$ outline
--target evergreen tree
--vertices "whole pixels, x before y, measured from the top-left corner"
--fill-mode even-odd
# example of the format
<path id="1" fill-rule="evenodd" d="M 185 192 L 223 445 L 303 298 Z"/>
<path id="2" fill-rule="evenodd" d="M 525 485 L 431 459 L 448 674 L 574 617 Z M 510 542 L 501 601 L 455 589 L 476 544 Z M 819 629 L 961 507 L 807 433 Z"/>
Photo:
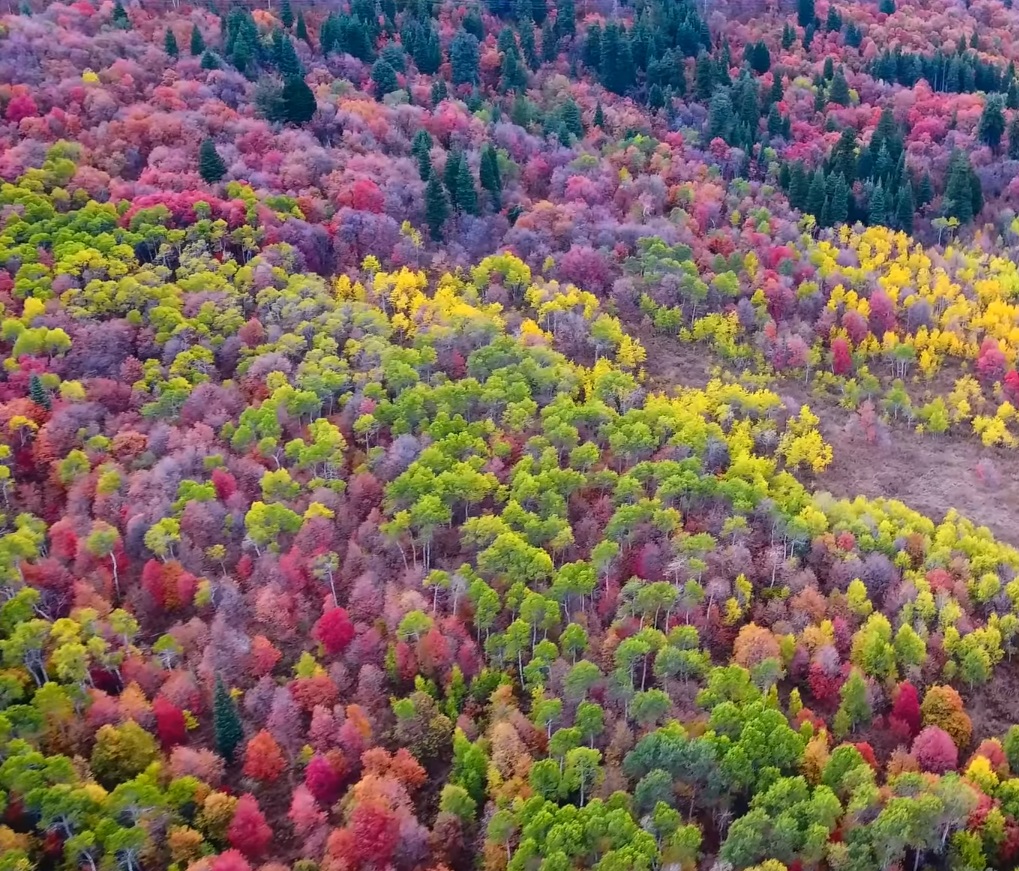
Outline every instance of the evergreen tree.
<path id="1" fill-rule="evenodd" d="M 284 119 L 289 123 L 296 125 L 301 125 L 311 120 L 317 109 L 315 96 L 302 77 L 295 77 L 288 80 L 284 85 L 281 93 Z"/>
<path id="2" fill-rule="evenodd" d="M 917 207 L 922 207 L 932 202 L 934 198 L 934 193 L 933 184 L 929 173 L 925 171 L 919 184 L 916 197 Z"/>
<path id="3" fill-rule="evenodd" d="M 380 101 L 388 94 L 399 89 L 399 85 L 396 72 L 392 66 L 384 59 L 380 57 L 372 66 L 371 75 L 376 99 Z"/>
<path id="4" fill-rule="evenodd" d="M 286 30 L 290 30 L 294 23 L 294 17 L 291 6 L 290 0 L 283 0 L 280 9 L 280 20 Z"/>
<path id="5" fill-rule="evenodd" d="M 477 38 L 472 34 L 461 28 L 453 39 L 450 50 L 451 76 L 454 85 L 471 84 L 477 84 L 479 76 L 479 43 Z"/>
<path id="6" fill-rule="evenodd" d="M 579 139 L 583 137 L 584 131 L 580 110 L 578 105 L 572 98 L 568 98 L 564 104 L 560 113 L 561 119 L 565 127 L 571 134 Z"/>
<path id="7" fill-rule="evenodd" d="M 846 27 L 844 38 L 846 45 L 853 48 L 858 48 L 862 43 L 862 32 L 854 22 L 850 22 Z"/>
<path id="8" fill-rule="evenodd" d="M 718 89 L 710 100 L 707 124 L 707 136 L 709 140 L 717 138 L 721 138 L 728 142 L 734 126 L 734 112 L 728 89 Z"/>
<path id="9" fill-rule="evenodd" d="M 777 104 L 772 104 L 767 117 L 767 131 L 769 136 L 774 138 L 783 135 L 784 129 L 784 120 L 778 108 Z"/>
<path id="10" fill-rule="evenodd" d="M 601 130 L 605 130 L 605 119 L 602 104 L 599 102 L 596 107 L 593 119 L 593 125 Z"/>
<path id="11" fill-rule="evenodd" d="M 432 171 L 430 152 L 433 145 L 433 141 L 431 135 L 423 128 L 418 130 L 412 143 L 412 154 L 417 158 L 420 176 L 423 181 L 428 181 Z"/>
<path id="12" fill-rule="evenodd" d="M 448 217 L 450 207 L 445 190 L 436 173 L 432 171 L 427 183 L 425 193 L 426 219 L 433 240 L 440 240 L 443 227 Z"/>
<path id="13" fill-rule="evenodd" d="M 461 157 L 458 166 L 458 171 L 456 181 L 456 202 L 458 210 L 471 215 L 478 215 L 478 204 L 476 187 L 469 166 L 465 157 Z"/>
<path id="14" fill-rule="evenodd" d="M 884 14 L 889 15 L 895 12 L 896 9 L 894 0 L 881 0 L 879 7 L 879 11 Z"/>
<path id="15" fill-rule="evenodd" d="M 601 52 L 599 64 L 600 82 L 609 90 L 620 95 L 624 94 L 633 83 L 634 73 L 629 36 L 625 29 L 610 21 L 601 36 Z"/>
<path id="16" fill-rule="evenodd" d="M 216 184 L 226 175 L 227 167 L 216 149 L 214 141 L 210 138 L 205 138 L 201 144 L 199 154 L 199 172 L 203 180 L 208 184 Z"/>
<path id="17" fill-rule="evenodd" d="M 297 38 L 309 45 L 311 44 L 310 38 L 305 19 L 303 13 L 302 9 L 298 14 L 296 24 L 296 28 L 295 33 Z"/>
<path id="18" fill-rule="evenodd" d="M 789 202 L 792 207 L 802 211 L 806 210 L 811 182 L 801 161 L 797 161 L 794 165 L 790 174 L 789 195 Z"/>
<path id="19" fill-rule="evenodd" d="M 37 405 L 49 411 L 52 407 L 50 396 L 44 387 L 39 374 L 33 373 L 30 378 L 29 387 L 29 395 L 32 401 Z"/>
<path id="20" fill-rule="evenodd" d="M 1007 90 L 1006 103 L 1007 107 L 1012 110 L 1019 109 L 1019 80 L 1012 78 L 1009 82 Z"/>
<path id="21" fill-rule="evenodd" d="M 518 52 L 515 45 L 503 54 L 501 69 L 501 86 L 503 91 L 507 93 L 525 89 L 527 81 L 527 75 L 526 70 L 521 62 Z"/>
<path id="22" fill-rule="evenodd" d="M 798 0 L 797 5 L 797 21 L 800 27 L 805 29 L 814 26 L 816 15 L 814 0 Z"/>
<path id="23" fill-rule="evenodd" d="M 220 68 L 219 63 L 215 55 L 210 51 L 207 48 L 202 55 L 200 66 L 202 70 L 215 70 Z"/>
<path id="24" fill-rule="evenodd" d="M 825 27 L 828 32 L 837 32 L 841 30 L 843 22 L 834 4 L 830 4 L 828 10 Z"/>
<path id="25" fill-rule="evenodd" d="M 276 66 L 284 80 L 303 75 L 303 70 L 289 35 L 280 30 L 276 30 L 273 34 L 273 49 Z"/>
<path id="26" fill-rule="evenodd" d="M 177 58 L 179 55 L 179 48 L 173 31 L 169 28 L 167 28 L 164 37 L 164 49 L 167 55 L 173 58 Z"/>
<path id="27" fill-rule="evenodd" d="M 965 155 L 960 151 L 956 151 L 950 162 L 943 203 L 944 214 L 948 217 L 955 217 L 963 225 L 968 223 L 974 218 L 973 201 L 973 192 L 970 179 L 971 168 Z"/>
<path id="28" fill-rule="evenodd" d="M 770 69 L 771 65 L 771 57 L 767 46 L 763 41 L 759 41 L 752 46 L 749 55 L 749 60 L 751 67 L 758 75 L 762 75 Z"/>
<path id="29" fill-rule="evenodd" d="M 1019 114 L 1015 114 L 1008 126 L 1008 149 L 1007 153 L 1010 160 L 1019 160 Z"/>
<path id="30" fill-rule="evenodd" d="M 440 78 L 433 82 L 431 90 L 431 101 L 433 105 L 437 105 L 448 98 L 448 90 L 444 79 Z"/>
<path id="31" fill-rule="evenodd" d="M 787 21 L 783 28 L 781 43 L 783 49 L 788 50 L 794 43 L 796 36 L 795 31 Z"/>
<path id="32" fill-rule="evenodd" d="M 572 37 L 575 33 L 576 21 L 575 0 L 563 0 L 555 5 L 556 10 L 555 31 L 558 37 Z"/>
<path id="33" fill-rule="evenodd" d="M 844 106 L 848 106 L 850 102 L 850 94 L 848 84 L 841 66 L 835 72 L 829 91 L 829 102 Z"/>
<path id="34" fill-rule="evenodd" d="M 599 24 L 595 23 L 588 26 L 585 37 L 582 53 L 582 59 L 585 65 L 592 69 L 598 69 L 601 62 L 601 52 L 602 30 Z"/>
<path id="35" fill-rule="evenodd" d="M 886 195 L 882 184 L 880 181 L 875 188 L 870 199 L 868 220 L 871 225 L 888 225 L 888 204 Z"/>
<path id="36" fill-rule="evenodd" d="M 201 32 L 195 24 L 192 29 L 190 40 L 190 54 L 195 57 L 202 55 L 205 51 L 205 44 Z"/>
<path id="37" fill-rule="evenodd" d="M 233 761 L 237 748 L 243 740 L 243 729 L 235 702 L 218 676 L 215 684 L 213 718 L 215 737 L 216 751 L 229 763 Z"/>
<path id="38" fill-rule="evenodd" d="M 823 170 L 817 169 L 813 175 L 803 209 L 806 213 L 814 215 L 818 220 L 820 218 L 826 196 L 825 177 Z"/>
<path id="39" fill-rule="evenodd" d="M 979 139 L 989 146 L 996 155 L 998 151 L 1004 134 L 1006 125 L 1003 100 L 1001 94 L 992 94 L 987 97 L 979 122 L 978 131 Z"/>
<path id="40" fill-rule="evenodd" d="M 830 81 L 834 76 L 834 64 L 832 59 L 829 55 L 824 62 L 822 75 L 825 80 Z"/>
<path id="41" fill-rule="evenodd" d="M 895 216 L 898 227 L 907 233 L 912 233 L 914 228 L 914 205 L 911 185 L 907 183 L 900 185 Z"/>
<path id="42" fill-rule="evenodd" d="M 460 171 L 459 166 L 463 156 L 458 152 L 452 151 L 448 153 L 446 162 L 443 171 L 443 182 L 447 192 L 450 206 L 454 212 L 459 211 L 459 204 L 457 199 L 458 183 Z"/>
<path id="43" fill-rule="evenodd" d="M 784 90 L 783 77 L 780 70 L 774 70 L 773 77 L 768 98 L 769 102 L 773 104 L 781 101 L 784 97 Z"/>
<path id="44" fill-rule="evenodd" d="M 710 57 L 706 52 L 702 52 L 697 58 L 695 66 L 695 96 L 700 101 L 705 102 L 711 99 L 715 85 L 714 66 Z"/>
<path id="45" fill-rule="evenodd" d="M 492 205 L 493 210 L 497 212 L 501 210 L 502 204 L 502 185 L 501 174 L 499 169 L 497 152 L 490 143 L 486 143 L 481 153 L 480 164 L 480 181 L 482 188 L 488 192 Z"/>
<path id="46" fill-rule="evenodd" d="M 540 61 L 537 52 L 534 34 L 534 28 L 530 26 L 526 26 L 521 29 L 520 34 L 520 48 L 527 66 L 532 72 L 537 70 L 540 66 Z"/>
<path id="47" fill-rule="evenodd" d="M 112 16 L 112 20 L 114 27 L 125 30 L 130 29 L 131 26 L 129 17 L 120 0 L 116 0 Z"/>
<path id="48" fill-rule="evenodd" d="M 849 187 L 845 178 L 840 174 L 836 176 L 833 192 L 830 199 L 829 216 L 829 223 L 833 225 L 847 222 L 849 211 Z"/>

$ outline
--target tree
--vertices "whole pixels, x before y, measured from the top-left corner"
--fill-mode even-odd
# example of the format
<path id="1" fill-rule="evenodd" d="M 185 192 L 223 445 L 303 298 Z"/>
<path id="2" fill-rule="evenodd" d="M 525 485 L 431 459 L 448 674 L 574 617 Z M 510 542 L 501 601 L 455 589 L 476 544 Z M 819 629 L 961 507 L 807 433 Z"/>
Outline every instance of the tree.
<path id="1" fill-rule="evenodd" d="M 219 677 L 217 677 L 215 686 L 213 719 L 217 752 L 229 762 L 233 761 L 236 750 L 243 738 L 243 729 L 234 700 Z"/>
<path id="2" fill-rule="evenodd" d="M 293 77 L 284 84 L 281 94 L 283 115 L 286 122 L 296 125 L 301 125 L 311 120 L 317 109 L 317 105 L 314 94 L 302 77 Z"/>
<path id="3" fill-rule="evenodd" d="M 797 22 L 800 27 L 805 29 L 814 25 L 817 19 L 814 0 L 798 0 L 797 7 Z"/>
<path id="4" fill-rule="evenodd" d="M 964 153 L 957 150 L 950 160 L 943 206 L 945 217 L 955 217 L 961 224 L 969 223 L 974 217 L 973 191 L 970 177 L 973 172 L 968 159 Z"/>
<path id="5" fill-rule="evenodd" d="M 848 84 L 841 66 L 836 70 L 830 86 L 828 97 L 829 101 L 843 106 L 848 106 L 850 102 L 850 93 Z"/>
<path id="6" fill-rule="evenodd" d="M 49 411 L 52 409 L 52 403 L 50 397 L 43 384 L 41 379 L 37 373 L 33 373 L 30 378 L 29 385 L 29 396 L 35 404 Z"/>
<path id="7" fill-rule="evenodd" d="M 296 37 L 309 45 L 311 44 L 310 38 L 305 19 L 303 14 L 303 10 L 298 11 L 295 33 Z"/>
<path id="8" fill-rule="evenodd" d="M 379 58 L 372 67 L 371 74 L 376 99 L 380 100 L 388 94 L 399 89 L 399 85 L 396 72 L 392 66 L 383 58 Z"/>
<path id="9" fill-rule="evenodd" d="M 177 58 L 179 54 L 179 48 L 174 34 L 171 28 L 167 28 L 164 37 L 164 49 L 167 55 L 173 58 Z"/>
<path id="10" fill-rule="evenodd" d="M 940 774 L 955 770 L 958 765 L 958 748 L 949 735 L 941 729 L 935 726 L 926 726 L 917 736 L 912 747 L 912 753 L 924 771 Z"/>
<path id="11" fill-rule="evenodd" d="M 283 0 L 280 10 L 280 20 L 286 30 L 290 30 L 294 23 L 294 18 L 291 6 L 290 0 Z"/>
<path id="12" fill-rule="evenodd" d="M 215 142 L 210 138 L 205 138 L 201 144 L 199 154 L 199 172 L 203 180 L 208 184 L 214 184 L 220 181 L 227 173 L 227 167 L 216 149 Z"/>
<path id="13" fill-rule="evenodd" d="M 90 767 L 99 782 L 109 789 L 141 773 L 160 756 L 158 745 L 154 737 L 133 721 L 129 720 L 119 726 L 103 725 L 96 734 L 96 741 L 90 760 Z"/>
<path id="14" fill-rule="evenodd" d="M 978 126 L 978 135 L 981 140 L 990 147 L 996 155 L 999 151 L 1001 140 L 1005 132 L 1006 122 L 1004 112 L 1004 101 L 1001 94 L 992 94 L 987 96 Z"/>
<path id="15" fill-rule="evenodd" d="M 432 238 L 437 241 L 442 238 L 442 231 L 449 214 L 449 203 L 444 186 L 437 176 L 433 171 L 428 179 L 425 192 L 425 198 L 426 218 Z"/>
<path id="16" fill-rule="evenodd" d="M 251 859 L 259 858 L 265 853 L 274 835 L 268 824 L 253 795 L 245 794 L 238 799 L 233 817 L 228 828 L 227 835 L 230 845 Z"/>
<path id="17" fill-rule="evenodd" d="M 477 38 L 472 34 L 461 28 L 453 39 L 450 47 L 451 77 L 454 85 L 472 85 L 477 84 L 479 76 L 479 43 Z"/>
<path id="18" fill-rule="evenodd" d="M 491 143 L 486 143 L 481 152 L 480 165 L 480 182 L 483 189 L 489 194 L 493 210 L 497 212 L 501 210 L 502 204 L 502 182 L 498 162 L 497 152 Z"/>
<path id="19" fill-rule="evenodd" d="M 202 34 L 197 25 L 193 25 L 190 38 L 190 54 L 195 57 L 205 54 L 206 48 Z"/>
<path id="20" fill-rule="evenodd" d="M 245 776 L 263 783 L 271 783 L 278 779 L 285 769 L 287 764 L 279 745 L 269 732 L 265 730 L 261 730 L 247 743 L 243 771 Z"/>
<path id="21" fill-rule="evenodd" d="M 478 213 L 477 194 L 472 174 L 465 158 L 462 155 L 458 163 L 455 184 L 455 195 L 454 199 L 457 210 L 473 215 Z"/>

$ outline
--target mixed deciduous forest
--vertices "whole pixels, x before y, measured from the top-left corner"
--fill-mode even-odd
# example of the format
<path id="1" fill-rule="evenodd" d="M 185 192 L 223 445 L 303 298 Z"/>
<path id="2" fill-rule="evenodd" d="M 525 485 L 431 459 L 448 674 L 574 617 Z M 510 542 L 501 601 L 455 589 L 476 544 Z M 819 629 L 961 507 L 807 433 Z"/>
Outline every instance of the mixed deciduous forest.
<path id="1" fill-rule="evenodd" d="M 9 2 L 0 29 L 0 871 L 985 871 L 1019 864 L 1019 478 L 1019 13 L 1009 0 L 467 0 Z M 926 467 L 936 480 L 924 490 L 905 481 Z"/>

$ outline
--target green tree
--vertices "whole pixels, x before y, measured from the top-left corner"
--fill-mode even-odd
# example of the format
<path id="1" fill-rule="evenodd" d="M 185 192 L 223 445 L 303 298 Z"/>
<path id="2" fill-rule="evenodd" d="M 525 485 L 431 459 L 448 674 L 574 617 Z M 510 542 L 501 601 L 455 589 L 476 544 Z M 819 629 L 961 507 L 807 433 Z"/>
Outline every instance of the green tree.
<path id="1" fill-rule="evenodd" d="M 1012 118 L 1008 126 L 1008 140 L 1007 155 L 1010 160 L 1019 160 L 1019 113 L 1014 113 Z"/>
<path id="2" fill-rule="evenodd" d="M 978 137 L 997 154 L 1000 147 L 1001 140 L 1005 132 L 1006 124 L 1004 109 L 1004 101 L 1001 94 L 991 94 L 987 96 L 978 126 Z"/>
<path id="3" fill-rule="evenodd" d="M 605 129 L 605 119 L 603 109 L 601 102 L 598 102 L 593 119 L 593 126 L 603 130 Z"/>
<path id="4" fill-rule="evenodd" d="M 199 172 L 203 180 L 208 184 L 214 184 L 220 181 L 227 173 L 227 166 L 217 151 L 214 140 L 207 138 L 202 141 L 199 152 Z"/>
<path id="5" fill-rule="evenodd" d="M 457 33 L 450 46 L 451 77 L 454 85 L 469 85 L 477 84 L 479 77 L 479 43 L 477 38 L 472 34 L 461 28 Z"/>
<path id="6" fill-rule="evenodd" d="M 380 57 L 373 65 L 371 71 L 371 77 L 374 87 L 375 98 L 380 101 L 388 94 L 399 89 L 399 85 L 396 72 L 392 66 L 384 59 Z"/>
<path id="7" fill-rule="evenodd" d="M 226 688 L 221 679 L 217 676 L 214 695 L 213 721 L 216 747 L 218 753 L 229 762 L 233 761 L 236 752 L 244 737 L 243 729 L 234 699 Z"/>
<path id="8" fill-rule="evenodd" d="M 825 177 L 823 170 L 819 169 L 813 174 L 810 184 L 803 210 L 819 219 L 823 208 L 826 196 Z"/>
<path id="9" fill-rule="evenodd" d="M 884 188 L 881 182 L 879 182 L 872 193 L 869 206 L 869 213 L 868 220 L 871 225 L 886 225 L 889 223 L 888 216 L 888 203 Z"/>
<path id="10" fill-rule="evenodd" d="M 96 740 L 90 759 L 90 767 L 99 782 L 109 789 L 139 774 L 161 755 L 155 738 L 132 720 L 117 726 L 108 724 L 101 727 L 96 734 Z"/>
<path id="11" fill-rule="evenodd" d="M 294 23 L 294 17 L 291 6 L 290 0 L 283 0 L 280 9 L 280 20 L 286 30 L 290 30 Z"/>
<path id="12" fill-rule="evenodd" d="M 317 109 L 316 98 L 302 77 L 295 77 L 290 79 L 284 84 L 281 95 L 282 101 L 282 109 L 285 121 L 295 125 L 301 125 L 311 120 Z"/>
<path id="13" fill-rule="evenodd" d="M 963 225 L 973 220 L 974 215 L 973 202 L 973 192 L 970 177 L 973 171 L 968 159 L 964 153 L 958 150 L 953 155 L 950 161 L 946 186 L 943 202 L 944 213 L 948 217 L 954 217 Z"/>
<path id="14" fill-rule="evenodd" d="M 817 19 L 814 0 L 798 0 L 797 7 L 797 22 L 799 26 L 805 29 L 814 25 Z"/>
<path id="15" fill-rule="evenodd" d="M 46 390 L 38 373 L 33 373 L 30 378 L 29 387 L 29 395 L 32 401 L 37 405 L 49 411 L 52 409 L 52 403 L 49 394 Z"/>
<path id="16" fill-rule="evenodd" d="M 491 202 L 494 211 L 500 211 L 502 206 L 502 183 L 496 150 L 490 143 L 486 143 L 481 152 L 479 172 L 481 187 L 488 192 Z"/>
<path id="17" fill-rule="evenodd" d="M 190 55 L 197 57 L 204 54 L 206 46 L 200 30 L 197 25 L 193 25 L 190 38 Z"/>
<path id="18" fill-rule="evenodd" d="M 477 193 L 473 177 L 465 157 L 461 156 L 458 165 L 455 183 L 455 198 L 456 208 L 463 213 L 474 215 L 478 213 Z"/>
<path id="19" fill-rule="evenodd" d="M 300 39 L 310 46 L 310 38 L 305 19 L 303 14 L 303 10 L 298 12 L 295 34 L 299 40 Z"/>
<path id="20" fill-rule="evenodd" d="M 844 74 L 843 68 L 840 66 L 835 72 L 830 85 L 828 96 L 829 102 L 844 106 L 848 106 L 850 102 L 850 93 L 848 83 Z"/>
<path id="21" fill-rule="evenodd" d="M 436 240 L 442 239 L 442 230 L 449 216 L 450 207 L 445 188 L 435 172 L 432 172 L 428 179 L 425 192 L 426 219 L 432 238 Z"/>
<path id="22" fill-rule="evenodd" d="M 177 58 L 179 54 L 179 48 L 174 34 L 171 28 L 167 28 L 164 37 L 164 49 L 167 55 L 173 58 Z"/>

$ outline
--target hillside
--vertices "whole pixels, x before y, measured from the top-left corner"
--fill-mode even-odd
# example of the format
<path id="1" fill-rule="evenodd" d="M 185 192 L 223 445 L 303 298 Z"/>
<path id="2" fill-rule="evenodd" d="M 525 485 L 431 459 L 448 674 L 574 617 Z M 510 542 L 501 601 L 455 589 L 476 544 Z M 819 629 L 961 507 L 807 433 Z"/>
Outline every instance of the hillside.
<path id="1" fill-rule="evenodd" d="M 1013 869 L 1019 861 L 1019 680 L 1011 658 L 1019 642 L 1019 93 L 1011 2 L 754 3 L 357 0 L 336 4 L 28 3 L 0 20 L 0 871 L 541 871 Z"/>

